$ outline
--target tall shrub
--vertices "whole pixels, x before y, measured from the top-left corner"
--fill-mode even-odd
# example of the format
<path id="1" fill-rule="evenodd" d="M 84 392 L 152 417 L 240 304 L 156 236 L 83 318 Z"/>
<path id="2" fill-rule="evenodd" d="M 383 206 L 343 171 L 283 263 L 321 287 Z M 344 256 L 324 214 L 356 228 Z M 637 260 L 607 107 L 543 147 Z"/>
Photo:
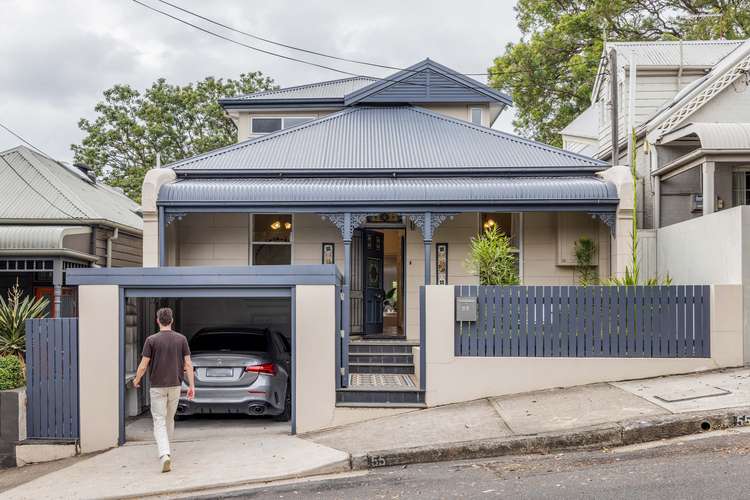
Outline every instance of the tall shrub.
<path id="1" fill-rule="evenodd" d="M 576 273 L 577 271 L 579 285 L 583 286 L 594 285 L 598 283 L 598 275 L 594 263 L 594 259 L 597 253 L 597 247 L 595 242 L 591 239 L 587 237 L 581 237 L 575 243 Z"/>
<path id="2" fill-rule="evenodd" d="M 510 237 L 495 227 L 491 227 L 481 234 L 471 239 L 471 247 L 467 261 L 467 267 L 479 276 L 480 285 L 513 285 L 519 283 L 517 268 L 517 258 L 515 253 L 516 249 L 511 244 Z"/>
<path id="3" fill-rule="evenodd" d="M 9 291 L 6 298 L 0 296 L 0 356 L 16 356 L 22 359 L 25 352 L 25 323 L 26 319 L 42 318 L 47 315 L 46 310 L 49 301 L 43 297 L 38 299 L 24 294 L 17 282 Z"/>

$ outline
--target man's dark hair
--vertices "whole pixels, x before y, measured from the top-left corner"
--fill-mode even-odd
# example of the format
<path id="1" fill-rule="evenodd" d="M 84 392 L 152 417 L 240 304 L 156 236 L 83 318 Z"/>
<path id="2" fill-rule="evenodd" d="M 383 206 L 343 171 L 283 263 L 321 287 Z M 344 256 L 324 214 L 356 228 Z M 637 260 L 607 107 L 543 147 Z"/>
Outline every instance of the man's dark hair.
<path id="1" fill-rule="evenodd" d="M 157 320 L 160 325 L 164 327 L 171 325 L 173 322 L 173 313 L 171 308 L 160 308 L 157 312 Z"/>

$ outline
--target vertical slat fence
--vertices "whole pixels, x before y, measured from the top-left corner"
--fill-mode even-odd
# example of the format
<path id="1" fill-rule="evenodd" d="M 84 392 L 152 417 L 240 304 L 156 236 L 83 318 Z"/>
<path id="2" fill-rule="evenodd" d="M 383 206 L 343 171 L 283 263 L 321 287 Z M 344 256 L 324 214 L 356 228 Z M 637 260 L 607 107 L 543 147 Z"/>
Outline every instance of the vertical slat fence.
<path id="1" fill-rule="evenodd" d="M 27 348 L 26 353 L 27 375 L 27 434 L 29 439 L 77 439 L 79 435 L 78 334 L 78 318 L 46 318 L 26 321 Z"/>
<path id="2" fill-rule="evenodd" d="M 456 322 L 454 351 L 456 356 L 502 357 L 710 357 L 710 286 L 588 286 L 459 286 L 455 287 L 456 297 L 475 297 L 477 301 L 477 321 Z"/>

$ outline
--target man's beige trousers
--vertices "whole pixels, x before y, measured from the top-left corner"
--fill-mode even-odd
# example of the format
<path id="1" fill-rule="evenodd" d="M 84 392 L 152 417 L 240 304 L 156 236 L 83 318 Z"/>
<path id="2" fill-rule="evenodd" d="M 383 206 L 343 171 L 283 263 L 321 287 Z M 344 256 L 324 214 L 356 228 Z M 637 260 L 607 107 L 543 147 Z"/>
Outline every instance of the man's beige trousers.
<path id="1" fill-rule="evenodd" d="M 170 442 L 173 438 L 174 428 L 174 419 L 178 404 L 180 393 L 180 386 L 166 387 L 150 388 L 150 408 L 153 420 L 153 429 L 159 457 L 170 454 Z"/>

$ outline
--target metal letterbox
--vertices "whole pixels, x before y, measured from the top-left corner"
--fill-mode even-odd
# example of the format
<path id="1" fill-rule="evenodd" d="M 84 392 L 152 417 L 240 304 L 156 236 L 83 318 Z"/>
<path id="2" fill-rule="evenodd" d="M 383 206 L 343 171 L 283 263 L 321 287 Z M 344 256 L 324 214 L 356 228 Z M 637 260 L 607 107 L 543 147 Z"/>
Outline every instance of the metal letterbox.
<path id="1" fill-rule="evenodd" d="M 456 321 L 477 321 L 477 297 L 456 297 Z"/>

